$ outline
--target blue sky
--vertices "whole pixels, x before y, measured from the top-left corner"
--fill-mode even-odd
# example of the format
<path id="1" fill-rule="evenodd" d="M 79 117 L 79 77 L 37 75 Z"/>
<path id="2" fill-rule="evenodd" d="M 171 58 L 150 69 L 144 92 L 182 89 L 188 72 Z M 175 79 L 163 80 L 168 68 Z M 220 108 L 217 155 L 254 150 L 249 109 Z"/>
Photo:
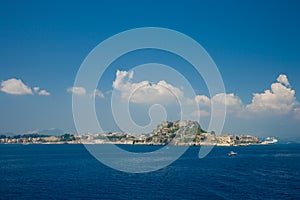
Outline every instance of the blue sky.
<path id="1" fill-rule="evenodd" d="M 295 92 L 295 102 L 299 102 L 300 80 L 300 28 L 299 1 L 291 1 L 189 1 L 180 2 L 172 1 L 119 1 L 62 2 L 42 1 L 0 1 L 0 79 L 2 83 L 13 78 L 30 87 L 33 95 L 17 95 L 0 92 L 0 133 L 11 132 L 24 132 L 37 129 L 59 128 L 68 131 L 75 131 L 72 115 L 72 94 L 66 90 L 73 86 L 76 73 L 84 59 L 95 46 L 109 37 L 126 30 L 139 27 L 163 27 L 179 31 L 191 37 L 203 46 L 213 59 L 218 67 L 224 81 L 227 94 L 233 94 L 241 100 L 244 107 L 250 104 L 253 99 L 253 93 L 263 94 L 265 90 L 269 90 L 280 74 L 286 75 L 290 84 L 289 88 Z M 228 116 L 223 132 L 238 133 L 248 133 L 256 135 L 274 135 L 282 138 L 299 136 L 300 126 L 294 110 L 298 108 L 296 104 L 288 113 L 273 114 L 257 113 L 252 117 L 241 117 L 239 113 Z M 105 96 L 97 101 L 100 118 L 105 118 L 106 129 L 116 129 L 107 110 L 112 83 L 115 79 L 117 70 L 129 71 L 133 65 L 161 58 L 163 62 L 174 65 L 180 70 L 179 61 L 165 53 L 148 51 L 139 56 L 139 52 L 134 53 L 127 58 L 117 60 L 108 71 L 103 81 L 99 83 L 99 88 Z M 193 70 L 182 70 L 191 82 L 198 95 L 208 95 L 201 77 L 193 77 Z M 141 113 L 136 112 L 136 117 L 142 124 L 147 122 L 148 118 Z M 47 91 L 51 95 L 38 95 L 43 90 Z M 36 93 L 33 87 L 39 87 Z M 133 80 L 138 82 L 143 80 Z"/>

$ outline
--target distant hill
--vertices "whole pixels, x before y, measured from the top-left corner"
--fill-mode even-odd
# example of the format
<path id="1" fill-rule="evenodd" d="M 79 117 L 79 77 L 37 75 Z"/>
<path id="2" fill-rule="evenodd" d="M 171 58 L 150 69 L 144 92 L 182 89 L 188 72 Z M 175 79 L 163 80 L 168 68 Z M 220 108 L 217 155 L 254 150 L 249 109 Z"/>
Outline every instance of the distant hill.
<path id="1" fill-rule="evenodd" d="M 60 129 L 55 128 L 53 129 L 49 129 L 37 131 L 38 134 L 40 135 L 44 135 L 59 136 L 64 135 L 66 132 Z"/>
<path id="2" fill-rule="evenodd" d="M 17 135 L 15 133 L 11 132 L 4 132 L 6 133 L 1 133 L 1 135 L 10 136 Z"/>
<path id="3" fill-rule="evenodd" d="M 32 134 L 44 135 L 59 136 L 63 135 L 67 132 L 57 128 L 51 128 L 53 129 L 38 130 L 23 132 L 17 133 L 9 132 L 1 133 L 0 135 L 11 136 L 21 135 Z"/>

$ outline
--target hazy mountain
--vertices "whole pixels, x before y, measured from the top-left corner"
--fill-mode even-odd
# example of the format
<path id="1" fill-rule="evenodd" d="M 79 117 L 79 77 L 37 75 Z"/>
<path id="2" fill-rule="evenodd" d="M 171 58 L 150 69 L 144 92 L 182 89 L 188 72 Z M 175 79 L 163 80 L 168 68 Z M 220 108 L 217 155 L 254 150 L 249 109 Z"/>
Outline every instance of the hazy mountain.
<path id="1" fill-rule="evenodd" d="M 11 132 L 4 132 L 6 133 L 1 133 L 0 135 L 10 136 L 17 135 L 15 133 Z"/>
<path id="2" fill-rule="evenodd" d="M 32 134 L 47 135 L 60 136 L 65 134 L 67 132 L 57 128 L 50 128 L 52 129 L 37 130 L 29 131 L 25 133 L 20 133 L 21 135 L 26 134 Z M 14 135 L 16 135 L 15 133 Z"/>
<path id="3" fill-rule="evenodd" d="M 52 135 L 57 136 L 64 135 L 66 132 L 60 129 L 54 128 L 52 129 L 42 130 L 38 131 L 38 134 L 43 135 Z"/>

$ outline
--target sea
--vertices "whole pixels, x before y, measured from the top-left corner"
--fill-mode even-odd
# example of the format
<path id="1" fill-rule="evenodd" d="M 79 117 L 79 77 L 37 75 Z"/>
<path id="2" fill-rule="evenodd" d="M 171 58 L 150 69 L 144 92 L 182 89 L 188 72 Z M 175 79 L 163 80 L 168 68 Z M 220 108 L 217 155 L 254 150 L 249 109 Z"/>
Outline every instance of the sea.
<path id="1" fill-rule="evenodd" d="M 199 159 L 198 154 L 200 147 L 191 147 L 177 160 L 170 165 L 157 171 L 146 173 L 127 173 L 112 169 L 95 159 L 86 149 L 84 145 L 73 145 L 63 144 L 59 145 L 33 144 L 26 145 L 12 144 L 0 144 L 0 199 L 144 199 L 254 199 L 300 199 L 300 144 L 284 144 L 231 147 L 215 147 L 205 158 Z M 150 152 L 162 147 L 155 146 L 124 145 L 122 148 L 135 152 Z M 228 151 L 238 152 L 236 156 L 227 156 Z"/>

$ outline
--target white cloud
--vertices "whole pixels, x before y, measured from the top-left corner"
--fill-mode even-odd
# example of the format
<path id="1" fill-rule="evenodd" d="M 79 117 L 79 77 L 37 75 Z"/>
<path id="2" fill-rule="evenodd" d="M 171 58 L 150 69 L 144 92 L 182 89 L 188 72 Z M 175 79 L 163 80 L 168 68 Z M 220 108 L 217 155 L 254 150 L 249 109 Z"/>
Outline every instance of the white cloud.
<path id="1" fill-rule="evenodd" d="M 74 93 L 72 94 L 79 95 L 85 95 L 86 93 L 86 89 L 82 87 L 71 87 L 67 89 L 67 92 Z"/>
<path id="2" fill-rule="evenodd" d="M 233 93 L 225 94 L 227 93 L 219 93 L 210 98 L 204 95 L 197 95 L 194 99 L 190 99 L 184 96 L 184 93 L 178 88 L 164 81 L 160 81 L 156 84 L 152 84 L 147 81 L 143 81 L 133 84 L 132 79 L 134 75 L 133 71 L 129 72 L 123 71 L 117 71 L 115 80 L 113 83 L 113 88 L 121 92 L 121 97 L 125 99 L 130 98 L 130 102 L 139 103 L 151 104 L 159 102 L 170 102 L 176 100 L 175 94 L 183 102 L 192 105 L 198 103 L 200 110 L 191 112 L 191 116 L 208 116 L 210 115 L 212 104 L 216 112 L 223 111 L 225 106 L 228 114 L 244 117 L 261 115 L 259 116 L 265 116 L 265 114 L 270 114 L 282 115 L 294 112 L 295 116 L 300 119 L 300 108 L 295 107 L 300 104 L 296 101 L 295 91 L 291 89 L 287 76 L 283 74 L 279 75 L 276 83 L 271 84 L 271 89 L 267 90 L 262 93 L 257 93 L 253 94 L 252 102 L 246 106 L 240 98 Z"/>
<path id="3" fill-rule="evenodd" d="M 184 97 L 183 92 L 179 88 L 175 87 L 163 80 L 157 83 L 151 83 L 148 81 L 142 81 L 137 83 L 133 83 L 132 80 L 134 73 L 133 71 L 128 72 L 126 71 L 120 71 L 118 70 L 116 74 L 116 78 L 113 84 L 113 88 L 121 93 L 122 98 L 131 102 L 144 104 L 165 103 L 172 103 L 176 102 L 176 100 Z"/>
<path id="4" fill-rule="evenodd" d="M 88 93 L 84 87 L 69 87 L 71 88 L 67 88 L 67 92 L 72 93 L 75 95 L 82 96 L 87 95 L 87 93 L 89 97 L 95 97 L 104 98 L 104 95 L 100 90 L 96 89 L 92 92 L 89 93 L 89 91 Z"/>
<path id="5" fill-rule="evenodd" d="M 36 93 L 38 93 L 38 92 L 40 89 L 40 87 L 33 87 L 33 91 Z"/>
<path id="6" fill-rule="evenodd" d="M 212 102 L 216 105 L 224 105 L 228 108 L 236 110 L 241 110 L 243 106 L 243 104 L 241 100 L 238 96 L 236 96 L 232 93 L 228 94 L 222 93 L 218 93 L 220 94 L 216 94 L 212 99 Z"/>
<path id="7" fill-rule="evenodd" d="M 198 95 L 195 97 L 195 101 L 197 102 L 200 107 L 200 109 L 205 109 L 205 111 L 206 111 L 210 109 L 212 104 L 216 110 L 217 111 L 223 111 L 225 106 L 226 106 L 226 111 L 232 113 L 234 112 L 237 113 L 242 111 L 244 107 L 242 102 L 240 98 L 236 96 L 232 93 L 228 94 L 222 93 L 218 93 L 220 94 L 217 94 L 210 99 L 210 98 L 204 95 Z M 203 111 L 202 112 L 204 115 Z"/>
<path id="8" fill-rule="evenodd" d="M 204 95 L 197 95 L 195 98 L 195 100 L 201 108 L 202 106 L 206 107 L 210 107 L 211 103 L 210 99 L 206 96 Z"/>
<path id="9" fill-rule="evenodd" d="M 43 89 L 44 90 L 40 90 L 40 87 L 33 87 L 34 94 L 35 93 L 39 95 L 45 96 L 49 96 L 51 94 L 49 92 Z"/>
<path id="10" fill-rule="evenodd" d="M 289 86 L 289 82 L 286 76 L 284 75 L 280 75 L 277 79 L 278 82 L 271 85 L 271 90 L 265 90 L 264 93 L 257 93 L 253 94 L 253 96 L 252 103 L 246 106 L 246 109 L 251 112 L 258 113 L 272 113 L 281 115 L 283 114 L 287 114 L 292 111 L 294 107 L 298 104 L 295 97 L 295 91 L 290 88 Z"/>
<path id="11" fill-rule="evenodd" d="M 1 86 L 0 91 L 4 92 L 8 94 L 15 95 L 24 95 L 29 94 L 33 95 L 35 93 L 41 95 L 49 96 L 51 94 L 45 90 L 40 90 L 40 87 L 35 87 L 31 88 L 23 83 L 22 80 L 13 78 L 1 82 Z"/>
<path id="12" fill-rule="evenodd" d="M 95 89 L 93 93 L 92 92 L 91 97 L 97 97 L 104 98 L 104 95 L 100 90 L 96 89 Z"/>
<path id="13" fill-rule="evenodd" d="M 191 113 L 192 117 L 205 117 L 210 116 L 210 112 L 209 112 L 205 110 L 197 110 L 195 111 L 194 111 Z"/>
<path id="14" fill-rule="evenodd" d="M 220 93 L 222 94 L 217 94 L 210 99 L 206 96 L 202 95 L 195 96 L 195 100 L 199 105 L 201 110 L 205 110 L 206 111 L 210 109 L 212 104 L 214 105 L 214 109 L 223 108 L 220 106 L 226 106 L 227 113 L 233 113 L 238 116 L 249 116 L 249 114 L 260 114 L 261 117 L 267 114 L 271 114 L 282 115 L 294 112 L 295 116 L 300 119 L 300 108 L 294 108 L 299 104 L 296 99 L 295 95 L 295 91 L 290 88 L 290 84 L 286 75 L 281 74 L 277 79 L 276 83 L 271 84 L 271 90 L 266 90 L 262 93 L 257 93 L 253 94 L 252 102 L 248 105 L 244 105 L 241 99 L 237 96 L 232 93 L 228 94 Z"/>
<path id="15" fill-rule="evenodd" d="M 51 94 L 45 90 L 40 90 L 38 93 L 39 95 L 48 96 Z"/>
<path id="16" fill-rule="evenodd" d="M 1 91 L 6 93 L 9 94 L 16 95 L 20 95 L 33 94 L 32 89 L 28 86 L 23 83 L 20 79 L 11 78 L 11 79 L 6 80 L 1 82 Z"/>
<path id="17" fill-rule="evenodd" d="M 286 75 L 282 74 L 281 73 L 277 79 L 278 82 L 283 84 L 288 87 L 290 86 L 290 84 Z"/>

